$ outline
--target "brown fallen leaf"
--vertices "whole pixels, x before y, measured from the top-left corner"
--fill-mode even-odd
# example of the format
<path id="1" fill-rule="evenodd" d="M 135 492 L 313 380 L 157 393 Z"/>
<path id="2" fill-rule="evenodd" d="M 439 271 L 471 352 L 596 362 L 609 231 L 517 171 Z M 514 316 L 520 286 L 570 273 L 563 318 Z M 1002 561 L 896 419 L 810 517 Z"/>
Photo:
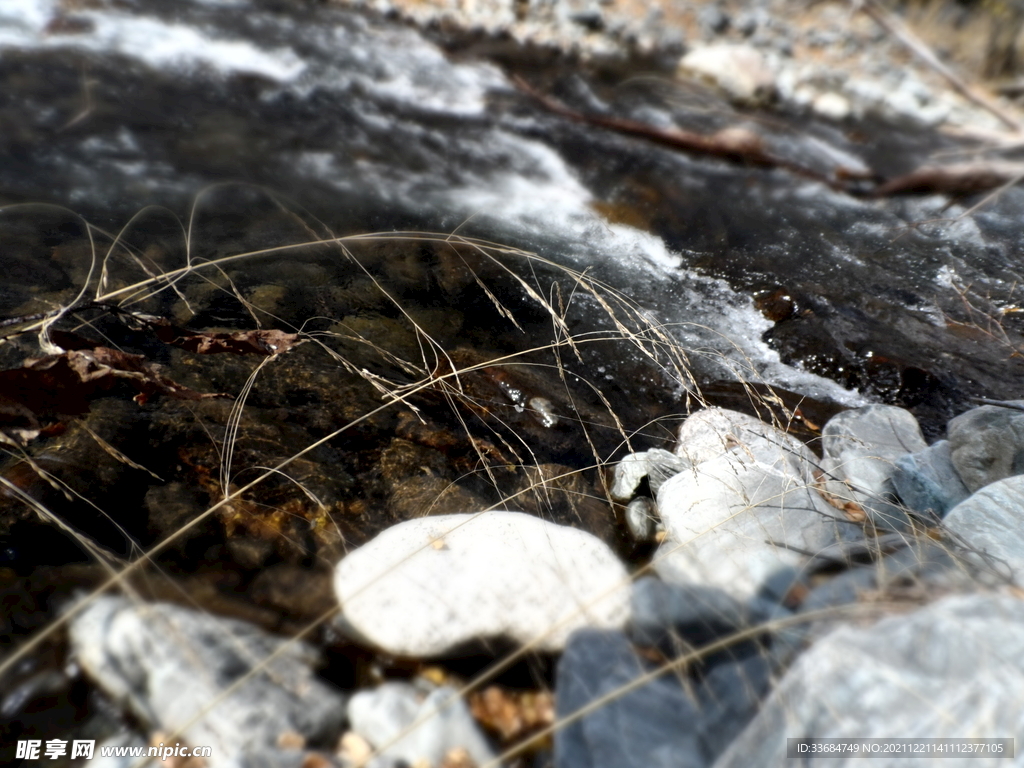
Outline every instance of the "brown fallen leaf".
<path id="1" fill-rule="evenodd" d="M 136 390 L 135 400 L 142 404 L 158 393 L 177 399 L 192 400 L 231 397 L 225 394 L 208 394 L 196 392 L 162 375 L 155 364 L 147 362 L 144 357 L 105 347 L 96 347 L 90 350 L 70 350 L 61 354 L 26 360 L 22 368 L 0 371 L 0 425 L 31 430 L 37 428 L 39 416 L 71 416 L 86 413 L 92 400 L 124 384 Z"/>
<path id="2" fill-rule="evenodd" d="M 164 321 L 146 320 L 147 324 L 153 329 L 159 339 L 165 343 L 199 354 L 231 353 L 236 354 L 254 354 L 269 356 L 286 352 L 305 341 L 299 334 L 289 333 L 275 329 L 226 332 L 189 331 Z"/>

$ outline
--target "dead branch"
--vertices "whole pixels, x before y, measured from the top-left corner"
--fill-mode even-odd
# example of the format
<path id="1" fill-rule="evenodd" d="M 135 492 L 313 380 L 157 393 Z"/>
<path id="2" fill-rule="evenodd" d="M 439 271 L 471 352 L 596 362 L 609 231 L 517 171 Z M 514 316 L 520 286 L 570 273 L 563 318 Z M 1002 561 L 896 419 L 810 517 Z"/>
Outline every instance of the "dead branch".
<path id="1" fill-rule="evenodd" d="M 517 75 L 512 78 L 519 89 L 538 101 L 549 111 L 574 121 L 606 128 L 625 135 L 640 137 L 673 149 L 696 153 L 763 168 L 780 168 L 809 179 L 821 182 L 834 189 L 847 192 L 847 181 L 867 178 L 863 173 L 853 169 L 837 168 L 834 177 L 829 176 L 773 155 L 766 149 L 760 136 L 743 127 L 728 127 L 709 135 L 678 129 L 663 129 L 635 121 L 602 115 L 591 115 L 578 112 L 550 97 L 539 92 Z"/>

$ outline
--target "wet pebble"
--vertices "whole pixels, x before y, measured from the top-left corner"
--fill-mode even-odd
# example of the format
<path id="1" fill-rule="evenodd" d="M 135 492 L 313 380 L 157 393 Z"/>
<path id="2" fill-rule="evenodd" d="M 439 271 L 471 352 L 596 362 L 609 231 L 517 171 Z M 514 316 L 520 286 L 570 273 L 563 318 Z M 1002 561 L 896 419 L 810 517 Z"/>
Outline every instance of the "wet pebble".
<path id="1" fill-rule="evenodd" d="M 441 766 L 445 756 L 456 750 L 465 750 L 477 766 L 493 761 L 496 754 L 474 720 L 466 704 L 451 686 L 436 687 L 424 682 L 419 686 L 403 682 L 388 682 L 374 689 L 356 693 L 348 704 L 348 718 L 352 730 L 367 741 L 379 754 L 368 764 L 370 768 L 399 768 L 404 765 L 420 765 L 423 761 L 432 766 Z"/>

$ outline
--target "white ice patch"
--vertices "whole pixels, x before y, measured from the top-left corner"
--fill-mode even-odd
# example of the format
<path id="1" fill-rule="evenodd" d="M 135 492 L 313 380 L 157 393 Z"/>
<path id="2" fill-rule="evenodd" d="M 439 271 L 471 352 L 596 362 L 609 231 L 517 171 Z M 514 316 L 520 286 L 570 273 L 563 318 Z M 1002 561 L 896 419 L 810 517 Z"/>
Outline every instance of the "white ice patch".
<path id="1" fill-rule="evenodd" d="M 81 10 L 75 16 L 90 21 L 91 29 L 66 35 L 48 33 L 46 27 L 58 12 L 56 0 L 20 0 L 13 4 L 5 2 L 0 14 L 0 48 L 74 48 L 127 56 L 159 69 L 207 67 L 224 75 L 237 74 L 259 75 L 278 82 L 287 82 L 296 78 L 307 66 L 290 48 L 264 50 L 247 41 L 209 37 L 195 28 L 154 18 L 106 11 Z"/>

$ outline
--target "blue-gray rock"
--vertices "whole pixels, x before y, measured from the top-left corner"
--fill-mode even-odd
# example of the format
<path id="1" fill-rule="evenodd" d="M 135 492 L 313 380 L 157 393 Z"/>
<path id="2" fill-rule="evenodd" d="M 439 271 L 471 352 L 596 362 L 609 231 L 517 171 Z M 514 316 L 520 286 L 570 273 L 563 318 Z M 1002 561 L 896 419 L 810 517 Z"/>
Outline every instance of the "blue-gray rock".
<path id="1" fill-rule="evenodd" d="M 947 434 L 951 448 L 952 460 L 965 485 L 972 493 L 999 479 L 1024 473 L 1024 411 L 990 405 L 985 405 L 968 411 L 952 419 L 947 425 Z M 1024 401 L 1011 401 L 1023 406 Z"/>
<path id="2" fill-rule="evenodd" d="M 698 731 L 699 705 L 687 695 L 679 681 L 671 674 L 655 678 L 638 689 L 616 693 L 649 671 L 621 633 L 613 631 L 581 630 L 573 635 L 558 665 L 556 684 L 556 717 L 560 721 L 596 701 L 610 695 L 610 700 L 555 733 L 555 768 L 702 768 L 709 764 L 703 754 Z"/>
<path id="3" fill-rule="evenodd" d="M 948 513 L 944 521 L 945 527 L 958 536 L 974 551 L 973 559 L 1013 577 L 1017 584 L 1024 585 L 1024 475 L 1014 475 L 986 486 L 958 505 Z"/>
<path id="4" fill-rule="evenodd" d="M 932 513 L 941 517 L 971 494 L 960 477 L 953 463 L 949 441 L 942 440 L 917 453 L 906 455 L 896 459 L 892 480 L 896 492 L 903 504 L 911 510 L 926 515 Z"/>
<path id="5" fill-rule="evenodd" d="M 755 714 L 761 697 L 768 690 L 770 674 L 768 663 L 762 656 L 751 656 L 736 662 L 726 660 L 712 666 L 700 677 L 681 681 L 682 670 L 669 670 L 627 691 L 641 677 L 658 669 L 638 656 L 623 634 L 613 631 L 583 630 L 573 635 L 560 662 L 556 682 L 556 716 L 561 720 L 594 703 L 602 703 L 555 734 L 555 768 L 696 768 L 710 765 Z"/>
<path id="6" fill-rule="evenodd" d="M 220 618 L 168 604 L 145 604 L 114 596 L 101 596 L 72 620 L 69 630 L 72 651 L 82 669 L 104 692 L 154 731 L 180 732 L 181 742 L 212 747 L 212 757 L 205 758 L 210 768 L 258 768 L 265 765 L 300 766 L 310 754 L 302 749 L 280 749 L 279 740 L 298 737 L 309 746 L 334 747 L 345 717 L 344 696 L 319 680 L 313 671 L 318 655 L 309 645 L 278 638 L 244 622 Z M 240 679 L 274 654 L 264 669 L 236 687 Z"/>
<path id="7" fill-rule="evenodd" d="M 787 738 L 814 737 L 930 737 L 972 734 L 1024 738 L 1024 618 L 1024 602 L 1008 595 L 980 593 L 947 597 L 911 613 L 890 616 L 869 627 L 845 625 L 825 636 L 800 656 L 762 706 L 760 712 L 715 764 L 715 768 L 773 768 L 793 763 L 786 759 Z M 827 768 L 864 765 L 863 759 L 810 755 L 799 764 Z M 903 759 L 876 758 L 870 764 L 896 768 L 909 764 Z M 977 759 L 942 759 L 942 766 L 974 766 Z"/>
<path id="8" fill-rule="evenodd" d="M 919 452 L 927 448 L 916 419 L 906 409 L 885 405 L 871 405 L 837 414 L 822 429 L 823 457 L 821 467 L 825 475 L 825 490 L 838 500 L 856 506 L 877 526 L 901 531 L 909 527 L 909 519 L 904 511 L 895 501 L 895 490 L 892 480 L 896 460 L 907 454 Z"/>
<path id="9" fill-rule="evenodd" d="M 446 754 L 457 749 L 464 749 L 478 766 L 495 760 L 496 754 L 474 720 L 468 708 L 455 689 L 448 686 L 432 687 L 428 690 L 403 682 L 387 682 L 370 691 L 361 691 L 352 696 L 348 706 L 348 716 L 352 730 L 364 738 L 379 754 L 370 765 L 376 768 L 427 763 L 433 766 L 440 766 Z"/>

